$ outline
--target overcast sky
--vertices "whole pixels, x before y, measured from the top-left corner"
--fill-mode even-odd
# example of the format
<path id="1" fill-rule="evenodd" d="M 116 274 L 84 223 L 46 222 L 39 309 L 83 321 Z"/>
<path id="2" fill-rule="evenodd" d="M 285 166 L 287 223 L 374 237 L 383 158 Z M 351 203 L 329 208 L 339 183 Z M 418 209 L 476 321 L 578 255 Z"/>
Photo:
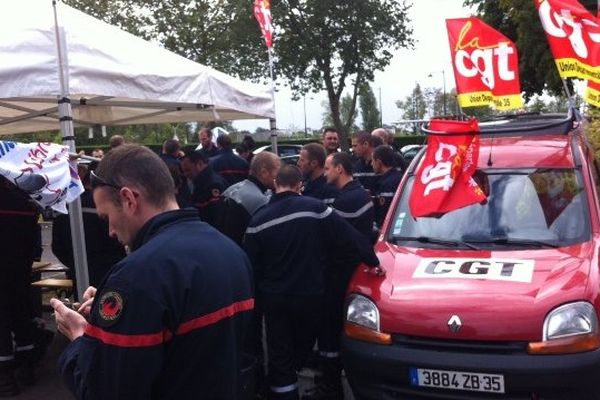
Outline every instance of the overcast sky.
<path id="1" fill-rule="evenodd" d="M 396 101 L 408 96 L 417 82 L 423 87 L 442 87 L 443 79 L 441 71 L 445 71 L 446 88 L 448 92 L 455 86 L 445 25 L 445 18 L 457 18 L 471 16 L 470 10 L 463 8 L 463 0 L 414 0 L 410 11 L 411 25 L 414 31 L 413 36 L 416 42 L 414 50 L 398 50 L 386 70 L 375 73 L 375 81 L 371 84 L 377 100 L 381 89 L 381 101 L 383 105 L 383 124 L 390 124 L 400 119 L 400 111 L 395 105 Z M 286 88 L 281 88 L 276 94 L 276 111 L 278 128 L 283 129 L 294 127 L 300 130 L 304 129 L 304 112 L 302 99 L 296 102 L 291 101 L 291 92 Z M 306 96 L 306 113 L 307 127 L 315 129 L 321 128 L 323 109 L 321 103 L 327 99 L 323 92 Z M 268 128 L 268 120 L 256 120 L 254 121 L 238 121 L 234 123 L 235 128 L 253 131 L 259 126 Z M 431 72 L 433 77 L 427 77 Z"/>

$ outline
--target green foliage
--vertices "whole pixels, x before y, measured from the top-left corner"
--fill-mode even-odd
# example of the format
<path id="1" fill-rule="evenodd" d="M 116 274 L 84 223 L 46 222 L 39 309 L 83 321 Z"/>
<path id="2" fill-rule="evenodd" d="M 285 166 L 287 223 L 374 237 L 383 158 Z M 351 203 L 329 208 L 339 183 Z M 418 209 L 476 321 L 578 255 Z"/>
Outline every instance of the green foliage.
<path id="1" fill-rule="evenodd" d="M 343 137 L 354 121 L 340 118 L 340 101 L 349 80 L 357 88 L 374 79 L 374 72 L 388 66 L 394 49 L 412 46 L 412 31 L 409 27 L 408 10 L 410 6 L 403 0 L 274 0 L 272 4 L 273 23 L 275 28 L 275 75 L 291 86 L 297 96 L 310 91 L 327 91 L 333 123 Z M 198 0 L 187 2 L 175 0 L 116 0 L 99 2 L 95 0 L 64 0 L 69 4 L 140 36 L 161 42 L 167 48 L 185 57 L 208 65 L 227 73 L 244 78 L 257 79 L 267 77 L 267 53 L 252 11 L 253 2 L 245 0 Z M 357 89 L 352 94 L 352 110 L 356 109 Z"/>
<path id="2" fill-rule="evenodd" d="M 596 159 L 600 159 L 600 110 L 595 107 L 590 107 L 589 113 L 588 117 L 590 122 L 584 126 L 584 131 L 587 136 L 592 147 L 594 151 L 595 157 Z"/>
<path id="3" fill-rule="evenodd" d="M 400 100 L 396 102 L 396 106 L 401 110 L 401 115 L 403 119 L 410 120 L 415 120 L 424 119 L 427 113 L 428 109 L 428 104 L 425 97 L 423 92 L 418 82 L 413 89 L 412 93 L 408 96 L 402 101 Z"/>
<path id="4" fill-rule="evenodd" d="M 381 126 L 381 116 L 375 96 L 375 95 L 370 85 L 365 84 L 359 92 L 360 97 L 359 100 L 361 115 L 363 123 L 363 129 L 370 132 L 380 126 Z"/>

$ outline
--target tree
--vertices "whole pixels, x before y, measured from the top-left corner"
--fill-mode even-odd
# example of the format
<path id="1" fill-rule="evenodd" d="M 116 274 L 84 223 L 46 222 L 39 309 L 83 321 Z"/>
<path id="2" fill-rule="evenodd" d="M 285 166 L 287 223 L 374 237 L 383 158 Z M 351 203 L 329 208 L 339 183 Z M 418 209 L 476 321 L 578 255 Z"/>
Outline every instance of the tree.
<path id="1" fill-rule="evenodd" d="M 360 129 L 356 124 L 356 109 L 352 95 L 347 94 L 341 99 L 340 106 L 340 119 L 346 121 L 350 121 L 348 130 L 350 134 L 353 131 L 357 131 Z M 324 108 L 323 119 L 323 126 L 330 126 L 334 125 L 333 120 L 334 120 L 328 103 L 329 102 L 325 101 L 321 104 Z"/>
<path id="2" fill-rule="evenodd" d="M 363 125 L 363 129 L 370 132 L 375 129 L 381 125 L 381 116 L 374 93 L 370 85 L 366 84 L 360 89 L 359 96 L 360 94 L 359 102 L 360 108 Z"/>
<path id="3" fill-rule="evenodd" d="M 399 100 L 396 102 L 396 106 L 400 109 L 402 118 L 406 120 L 421 120 L 425 118 L 428 108 L 428 104 L 419 84 L 416 83 L 411 95 L 407 96 L 403 101 Z M 417 134 L 417 129 L 415 124 L 413 124 L 413 133 Z"/>
<path id="4" fill-rule="evenodd" d="M 279 0 L 272 3 L 273 22 L 275 30 L 275 74 L 290 86 L 297 97 L 310 91 L 326 90 L 334 126 L 340 131 L 342 147 L 347 150 L 346 132 L 352 121 L 340 119 L 340 100 L 350 81 L 354 87 L 352 109 L 356 109 L 357 89 L 374 78 L 374 72 L 388 66 L 394 49 L 412 46 L 412 31 L 409 27 L 408 11 L 410 6 L 403 0 Z M 65 0 L 71 5 L 146 38 L 156 40 L 181 55 L 243 78 L 259 79 L 266 76 L 266 53 L 258 25 L 253 17 L 251 1 L 243 0 L 197 0 L 190 2 L 175 0 L 118 0 L 99 2 L 95 0 Z"/>
<path id="5" fill-rule="evenodd" d="M 545 88 L 552 94 L 563 94 L 563 86 L 551 53 L 535 6 L 535 2 L 530 0 L 464 0 L 464 6 L 474 6 L 480 18 L 516 43 L 519 54 L 519 71 L 522 89 L 525 93 L 526 98 L 530 98 L 534 94 L 541 94 Z M 594 14 L 596 11 L 596 0 L 582 0 L 582 4 Z"/>

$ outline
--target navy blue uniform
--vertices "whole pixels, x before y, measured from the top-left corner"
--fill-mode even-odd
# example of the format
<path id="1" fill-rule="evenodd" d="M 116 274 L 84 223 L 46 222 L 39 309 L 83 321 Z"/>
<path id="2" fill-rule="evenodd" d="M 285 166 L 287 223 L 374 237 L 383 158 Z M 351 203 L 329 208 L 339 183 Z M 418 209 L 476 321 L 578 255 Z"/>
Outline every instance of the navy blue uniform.
<path id="1" fill-rule="evenodd" d="M 380 175 L 376 190 L 374 194 L 375 200 L 375 212 L 376 216 L 375 220 L 378 227 L 381 227 L 383 223 L 392 200 L 398 186 L 402 178 L 402 173 L 396 169 L 392 168 L 382 175 Z"/>
<path id="2" fill-rule="evenodd" d="M 367 161 L 362 158 L 358 158 L 356 162 L 353 165 L 353 178 L 362 184 L 363 187 L 372 195 L 376 188 L 378 177 L 375 173 L 372 166 L 371 161 Z"/>
<path id="3" fill-rule="evenodd" d="M 11 368 L 15 352 L 18 357 L 33 350 L 33 339 L 34 330 L 31 322 L 32 312 L 29 306 L 30 299 L 29 288 L 31 280 L 31 268 L 35 254 L 35 244 L 37 240 L 37 224 L 38 212 L 28 196 L 23 192 L 1 178 L 0 185 L 0 250 L 2 257 L 0 284 L 0 374 Z M 13 333 L 15 345 L 13 347 Z"/>
<path id="4" fill-rule="evenodd" d="M 252 216 L 258 209 L 268 203 L 270 196 L 270 191 L 257 179 L 253 176 L 249 176 L 248 179 L 231 186 L 225 190 L 221 198 L 221 204 L 219 208 L 219 216 L 216 227 L 221 232 L 233 240 L 241 246 L 244 234 Z"/>
<path id="5" fill-rule="evenodd" d="M 321 201 L 292 192 L 284 192 L 272 196 L 269 204 L 258 210 L 252 218 L 246 233 L 244 245 L 254 268 L 257 291 L 261 297 L 264 307 L 269 363 L 269 380 L 273 398 L 294 398 L 297 394 L 297 381 L 296 370 L 310 350 L 316 334 L 314 320 L 319 311 L 324 290 L 324 271 L 326 264 L 326 255 L 333 257 L 345 257 L 353 267 L 361 261 L 373 266 L 378 265 L 378 261 L 368 241 L 360 235 L 346 222 Z"/>
<path id="6" fill-rule="evenodd" d="M 234 184 L 242 181 L 248 177 L 249 165 L 247 161 L 233 153 L 232 149 L 221 149 L 219 154 L 211 158 L 209 162 L 214 172 L 218 174 L 225 180 L 226 188 Z"/>
<path id="7" fill-rule="evenodd" d="M 199 150 L 202 154 L 206 156 L 207 159 L 217 156 L 219 153 L 219 151 L 212 141 L 210 147 L 207 148 L 203 147 Z"/>
<path id="8" fill-rule="evenodd" d="M 215 173 L 210 166 L 207 166 L 200 174 L 193 179 L 193 187 L 191 191 L 186 181 L 182 186 L 182 196 L 185 200 L 185 206 L 192 206 L 198 209 L 201 219 L 211 225 L 215 226 L 218 217 L 220 197 L 221 193 L 225 190 L 226 185 L 222 177 Z"/>
<path id="9" fill-rule="evenodd" d="M 374 204 L 368 192 L 362 186 L 359 182 L 354 180 L 348 183 L 341 189 L 339 194 L 334 202 L 332 206 L 340 216 L 346 220 L 357 230 L 368 238 L 372 238 L 373 234 L 373 225 L 375 218 Z"/>
<path id="10" fill-rule="evenodd" d="M 113 267 L 105 281 L 99 287 L 93 304 L 89 323 L 83 335 L 68 346 L 59 361 L 60 369 L 68 386 L 78 399 L 232 399 L 238 396 L 238 391 L 242 341 L 254 303 L 251 284 L 251 268 L 247 258 L 239 247 L 208 225 L 200 221 L 195 210 L 177 210 L 163 213 L 149 220 L 137 235 L 132 247 L 133 252 Z"/>
<path id="11" fill-rule="evenodd" d="M 323 200 L 324 204 L 331 205 L 339 194 L 339 191 L 334 185 L 328 184 L 326 179 L 324 175 L 323 175 L 313 180 L 308 179 L 304 181 L 302 192 L 302 196 L 307 196 Z"/>

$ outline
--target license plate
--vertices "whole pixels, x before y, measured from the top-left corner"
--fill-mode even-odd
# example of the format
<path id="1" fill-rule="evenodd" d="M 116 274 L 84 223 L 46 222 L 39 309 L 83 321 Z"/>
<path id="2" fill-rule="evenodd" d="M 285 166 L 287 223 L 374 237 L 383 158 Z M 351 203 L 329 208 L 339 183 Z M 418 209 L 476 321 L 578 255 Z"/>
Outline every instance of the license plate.
<path id="1" fill-rule="evenodd" d="M 414 368 L 410 368 L 410 375 L 411 385 L 415 386 L 440 388 L 447 389 L 497 393 L 505 393 L 503 375 L 495 374 L 487 374 L 459 371 L 454 371 Z"/>

